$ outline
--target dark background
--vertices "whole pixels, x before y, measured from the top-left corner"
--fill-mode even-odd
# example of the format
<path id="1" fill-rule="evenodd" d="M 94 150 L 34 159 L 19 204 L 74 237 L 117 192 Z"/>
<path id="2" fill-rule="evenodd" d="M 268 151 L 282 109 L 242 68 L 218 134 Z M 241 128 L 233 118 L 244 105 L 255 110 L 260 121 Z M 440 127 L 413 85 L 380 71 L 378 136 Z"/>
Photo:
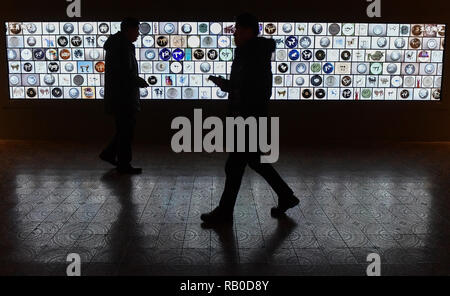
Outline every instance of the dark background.
<path id="1" fill-rule="evenodd" d="M 132 15 L 148 21 L 156 20 L 233 20 L 235 15 L 245 10 L 257 14 L 261 20 L 276 21 L 362 22 L 444 23 L 448 25 L 450 2 L 439 0 L 415 1 L 398 0 L 394 1 L 382 0 L 382 18 L 367 18 L 366 8 L 369 3 L 364 0 L 318 1 L 269 1 L 241 0 L 203 1 L 199 0 L 173 1 L 139 1 L 135 0 L 117 1 L 82 1 L 82 17 L 71 19 L 66 16 L 66 7 L 69 3 L 64 0 L 53 1 L 23 0 L 1 2 L 0 22 L 11 21 L 99 21 L 104 20 L 119 21 L 123 16 Z M 450 141 L 450 125 L 449 70 L 449 50 L 446 50 L 441 102 L 337 101 L 271 101 L 272 116 L 280 116 L 280 143 L 296 144 L 300 143 L 371 140 Z M 85 140 L 104 140 L 111 135 L 111 119 L 103 113 L 103 101 L 68 101 L 58 100 L 36 101 L 9 101 L 4 32 L 2 32 L 0 47 L 0 87 L 0 139 Z M 173 132 L 170 128 L 171 121 L 176 115 L 193 116 L 193 108 L 203 108 L 203 116 L 224 114 L 226 101 L 155 100 L 143 102 L 143 109 L 138 120 L 136 140 L 168 145 Z"/>

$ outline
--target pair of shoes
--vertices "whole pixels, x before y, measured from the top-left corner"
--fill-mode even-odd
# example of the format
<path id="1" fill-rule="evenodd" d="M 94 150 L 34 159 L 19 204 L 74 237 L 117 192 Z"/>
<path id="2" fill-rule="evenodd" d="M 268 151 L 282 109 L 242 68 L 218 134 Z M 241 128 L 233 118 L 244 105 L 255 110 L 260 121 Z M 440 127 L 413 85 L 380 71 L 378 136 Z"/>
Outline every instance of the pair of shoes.
<path id="1" fill-rule="evenodd" d="M 216 207 L 214 210 L 208 213 L 205 213 L 200 216 L 201 220 L 207 224 L 219 224 L 217 225 L 224 224 L 229 224 L 233 222 L 233 213 L 229 211 L 225 211 L 220 208 L 221 207 Z"/>
<path id="2" fill-rule="evenodd" d="M 113 166 L 117 166 L 117 162 L 114 157 L 109 156 L 103 152 L 101 153 L 100 153 L 99 157 L 100 159 L 113 165 Z"/>
<path id="3" fill-rule="evenodd" d="M 289 209 L 294 207 L 299 204 L 299 199 L 292 194 L 288 196 L 283 198 L 284 199 L 279 199 L 278 206 L 271 209 L 271 215 L 276 218 L 283 217 L 285 216 L 285 212 Z"/>
<path id="4" fill-rule="evenodd" d="M 117 171 L 122 174 L 141 174 L 142 172 L 142 168 L 137 168 L 130 166 L 132 165 L 128 165 L 126 166 L 119 166 L 117 167 Z"/>

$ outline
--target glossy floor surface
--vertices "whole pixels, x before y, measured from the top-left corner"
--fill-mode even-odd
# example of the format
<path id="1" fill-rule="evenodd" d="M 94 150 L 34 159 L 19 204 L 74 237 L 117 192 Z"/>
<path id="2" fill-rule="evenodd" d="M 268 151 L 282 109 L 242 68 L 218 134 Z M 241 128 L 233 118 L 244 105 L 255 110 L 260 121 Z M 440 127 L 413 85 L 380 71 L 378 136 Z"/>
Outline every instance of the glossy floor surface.
<path id="1" fill-rule="evenodd" d="M 66 275 L 68 253 L 81 255 L 81 275 L 343 275 L 366 275 L 368 253 L 380 254 L 382 275 L 450 275 L 450 143 L 408 143 L 366 145 L 326 145 L 283 150 L 276 167 L 300 199 L 300 204 L 288 212 L 289 219 L 276 220 L 269 215 L 270 208 L 276 204 L 276 196 L 262 178 L 247 168 L 236 207 L 234 226 L 211 230 L 201 228 L 199 215 L 217 206 L 223 187 L 225 154 L 175 154 L 162 147 L 136 145 L 135 162 L 144 168 L 144 174 L 137 176 L 121 176 L 96 157 L 102 146 L 96 143 L 0 141 L 0 275 Z"/>

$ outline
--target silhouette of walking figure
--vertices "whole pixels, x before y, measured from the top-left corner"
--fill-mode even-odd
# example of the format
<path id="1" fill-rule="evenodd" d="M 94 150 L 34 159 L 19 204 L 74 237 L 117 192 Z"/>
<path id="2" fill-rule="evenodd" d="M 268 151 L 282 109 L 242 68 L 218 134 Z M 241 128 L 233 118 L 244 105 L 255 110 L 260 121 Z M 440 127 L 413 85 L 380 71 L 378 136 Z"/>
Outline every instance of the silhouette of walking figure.
<path id="1" fill-rule="evenodd" d="M 103 46 L 106 52 L 105 63 L 105 87 L 104 100 L 106 112 L 113 115 L 115 122 L 115 134 L 112 140 L 99 156 L 103 160 L 117 166 L 117 170 L 121 173 L 130 174 L 138 174 L 142 172 L 141 168 L 133 168 L 130 163 L 132 159 L 132 143 L 136 121 L 136 113 L 141 110 L 140 103 L 140 95 L 139 88 L 147 87 L 148 85 L 144 79 L 138 76 L 138 67 L 135 55 L 135 48 L 134 43 L 139 35 L 139 22 L 136 18 L 127 17 L 121 23 L 121 30 L 115 34 L 110 36 Z"/>
<path id="2" fill-rule="evenodd" d="M 234 35 L 236 47 L 229 80 L 219 77 L 210 76 L 210 80 L 229 94 L 228 105 L 228 115 L 233 117 L 240 116 L 246 118 L 250 116 L 259 117 L 268 117 L 268 103 L 271 95 L 272 87 L 271 56 L 275 49 L 275 40 L 259 37 L 259 24 L 255 16 L 248 13 L 237 16 Z M 233 211 L 245 168 L 247 164 L 264 178 L 278 195 L 278 206 L 271 209 L 272 217 L 282 217 L 287 210 L 297 205 L 299 201 L 293 194 L 292 190 L 283 180 L 270 163 L 260 163 L 261 152 L 248 152 L 248 147 L 246 152 L 230 152 L 225 167 L 226 177 L 225 186 L 219 205 L 212 212 L 201 215 L 201 219 L 207 224 L 213 224 L 228 223 L 233 221 Z M 248 146 L 248 135 L 246 131 L 246 147 Z"/>

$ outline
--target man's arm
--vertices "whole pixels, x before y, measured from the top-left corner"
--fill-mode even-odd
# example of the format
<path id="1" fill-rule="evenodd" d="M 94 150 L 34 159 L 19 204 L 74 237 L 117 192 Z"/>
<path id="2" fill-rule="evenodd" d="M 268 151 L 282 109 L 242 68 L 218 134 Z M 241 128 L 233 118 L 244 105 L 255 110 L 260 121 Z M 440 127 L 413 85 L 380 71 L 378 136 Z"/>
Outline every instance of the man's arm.
<path id="1" fill-rule="evenodd" d="M 230 84 L 230 80 L 223 78 L 219 76 L 209 76 L 208 79 L 218 86 L 222 91 L 226 92 L 230 92 L 231 88 Z"/>

